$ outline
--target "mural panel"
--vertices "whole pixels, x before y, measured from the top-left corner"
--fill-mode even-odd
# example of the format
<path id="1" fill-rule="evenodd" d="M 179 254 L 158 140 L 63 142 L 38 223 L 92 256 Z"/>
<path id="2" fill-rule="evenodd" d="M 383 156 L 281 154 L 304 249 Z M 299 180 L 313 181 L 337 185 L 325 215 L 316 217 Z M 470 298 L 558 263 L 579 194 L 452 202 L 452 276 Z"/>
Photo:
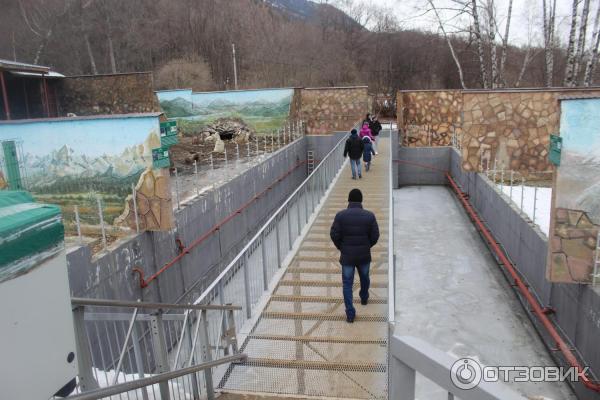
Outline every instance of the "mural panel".
<path id="1" fill-rule="evenodd" d="M 289 115 L 294 89 L 266 89 L 264 90 L 249 90 L 214 92 L 193 92 L 189 90 L 173 90 L 156 92 L 162 109 L 169 118 L 183 120 L 180 125 L 184 131 L 199 130 L 205 126 L 214 122 L 219 119 L 240 119 L 247 125 L 259 132 L 271 131 L 281 128 Z"/>
<path id="2" fill-rule="evenodd" d="M 549 279 L 554 282 L 588 283 L 592 280 L 593 266 L 596 254 L 597 238 L 600 227 L 600 130 L 600 99 L 575 99 L 561 101 L 560 132 L 563 141 L 560 165 L 557 169 L 553 203 L 551 227 L 552 236 L 549 248 L 550 253 L 547 274 Z"/>
<path id="3" fill-rule="evenodd" d="M 37 201 L 61 205 L 67 220 L 72 217 L 73 205 L 78 205 L 83 223 L 98 223 L 96 197 L 100 196 L 103 203 L 106 222 L 110 223 L 124 210 L 125 198 L 132 192 L 131 185 L 137 183 L 141 173 L 152 164 L 152 148 L 160 147 L 159 126 L 159 113 L 122 117 L 90 117 L 49 120 L 0 123 L 0 141 L 5 149 L 11 149 L 14 142 L 16 151 L 4 151 L 2 155 L 2 170 L 12 172 L 12 182 L 22 182 L 24 188 L 32 192 Z M 19 168 L 13 168 L 16 161 Z"/>

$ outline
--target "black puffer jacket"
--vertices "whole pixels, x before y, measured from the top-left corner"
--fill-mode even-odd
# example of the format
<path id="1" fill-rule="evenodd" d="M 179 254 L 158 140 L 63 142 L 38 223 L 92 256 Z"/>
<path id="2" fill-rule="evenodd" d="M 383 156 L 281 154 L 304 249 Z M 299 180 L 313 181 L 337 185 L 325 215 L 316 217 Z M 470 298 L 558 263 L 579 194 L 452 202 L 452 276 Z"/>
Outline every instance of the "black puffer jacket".
<path id="1" fill-rule="evenodd" d="M 377 222 L 375 216 L 372 212 L 363 209 L 361 203 L 354 202 L 350 202 L 348 208 L 337 213 L 330 230 L 330 235 L 331 239 L 337 248 L 341 251 L 340 262 L 343 265 L 360 265 L 371 261 L 371 257 L 370 248 L 376 244 L 379 238 L 379 231 Z"/>
<path id="2" fill-rule="evenodd" d="M 359 134 L 352 134 L 347 140 L 345 144 L 344 153 L 345 158 L 348 154 L 351 159 L 356 160 L 361 158 L 364 150 L 364 145 L 358 135 Z"/>

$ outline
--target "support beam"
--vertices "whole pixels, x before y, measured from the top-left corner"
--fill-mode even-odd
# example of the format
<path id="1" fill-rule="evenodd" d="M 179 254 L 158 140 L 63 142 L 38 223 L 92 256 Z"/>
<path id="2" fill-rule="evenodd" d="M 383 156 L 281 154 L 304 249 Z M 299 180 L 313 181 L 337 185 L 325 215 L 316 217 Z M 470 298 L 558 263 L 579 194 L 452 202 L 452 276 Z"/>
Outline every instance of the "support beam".
<path id="1" fill-rule="evenodd" d="M 4 108 L 5 113 L 7 121 L 11 119 L 9 102 L 8 101 L 8 97 L 6 89 L 6 84 L 4 75 L 5 73 L 4 71 L 0 71 L 0 84 L 2 92 L 4 107 Z"/>

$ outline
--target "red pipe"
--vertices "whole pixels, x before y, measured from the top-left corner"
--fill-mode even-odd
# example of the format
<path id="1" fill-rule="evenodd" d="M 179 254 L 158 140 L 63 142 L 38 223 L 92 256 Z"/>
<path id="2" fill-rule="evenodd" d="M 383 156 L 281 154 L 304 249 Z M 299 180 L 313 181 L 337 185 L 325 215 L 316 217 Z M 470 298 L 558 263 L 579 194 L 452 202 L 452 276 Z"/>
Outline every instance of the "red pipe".
<path id="1" fill-rule="evenodd" d="M 461 190 L 449 173 L 445 174 L 451 186 L 456 193 L 463 206 L 485 238 L 510 275 L 514 280 L 516 286 L 521 294 L 524 296 L 531 307 L 533 312 L 556 343 L 557 348 L 561 351 L 569 365 L 576 368 L 585 387 L 594 391 L 600 392 L 600 384 L 592 382 L 588 376 L 583 373 L 583 368 L 567 344 L 560 335 L 554 325 L 547 316 L 548 309 L 541 307 L 519 275 L 515 267 L 505 254 L 496 241 L 491 233 L 483 223 L 467 199 L 468 195 Z"/>
<path id="2" fill-rule="evenodd" d="M 145 288 L 160 275 L 179 261 L 195 247 L 210 237 L 213 233 L 217 231 L 225 224 L 231 220 L 236 216 L 242 213 L 242 211 L 248 207 L 276 185 L 292 173 L 302 165 L 306 163 L 306 161 L 299 161 L 295 166 L 279 177 L 269 186 L 264 190 L 250 199 L 249 201 L 245 203 L 231 214 L 211 228 L 211 229 L 195 240 L 188 247 L 182 247 L 180 239 L 178 244 L 180 253 L 155 273 L 146 280 L 142 269 L 138 267 L 134 268 L 131 272 L 139 274 L 140 286 L 141 288 Z"/>

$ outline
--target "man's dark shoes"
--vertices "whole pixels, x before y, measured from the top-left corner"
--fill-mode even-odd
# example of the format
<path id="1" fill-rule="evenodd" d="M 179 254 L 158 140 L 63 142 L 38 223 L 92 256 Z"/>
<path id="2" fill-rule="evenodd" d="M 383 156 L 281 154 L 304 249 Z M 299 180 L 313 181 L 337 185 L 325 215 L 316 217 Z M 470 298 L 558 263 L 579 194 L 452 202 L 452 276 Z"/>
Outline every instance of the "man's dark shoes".
<path id="1" fill-rule="evenodd" d="M 346 318 L 347 323 L 353 323 L 355 318 L 356 317 L 353 317 L 347 316 L 347 320 Z"/>
<path id="2" fill-rule="evenodd" d="M 361 305 L 367 305 L 368 303 L 368 299 L 361 299 Z"/>

